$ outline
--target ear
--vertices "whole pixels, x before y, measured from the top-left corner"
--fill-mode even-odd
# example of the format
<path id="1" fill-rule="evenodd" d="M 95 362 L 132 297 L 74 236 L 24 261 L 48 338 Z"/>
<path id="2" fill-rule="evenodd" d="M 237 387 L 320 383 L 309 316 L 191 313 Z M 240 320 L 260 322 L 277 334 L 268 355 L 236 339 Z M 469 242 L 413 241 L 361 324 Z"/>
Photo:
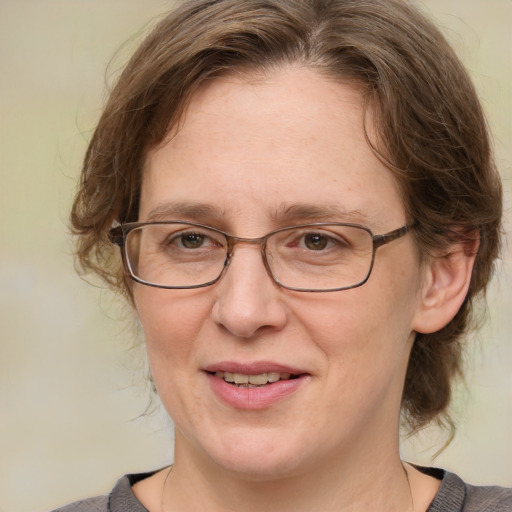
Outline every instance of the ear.
<path id="1" fill-rule="evenodd" d="M 473 268 L 479 244 L 479 237 L 475 236 L 469 241 L 462 243 L 457 242 L 450 248 L 448 252 L 434 258 L 425 265 L 425 277 L 421 291 L 420 303 L 415 313 L 413 328 L 417 333 L 432 333 L 438 331 L 444 327 L 452 320 L 459 310 L 468 292 Z"/>

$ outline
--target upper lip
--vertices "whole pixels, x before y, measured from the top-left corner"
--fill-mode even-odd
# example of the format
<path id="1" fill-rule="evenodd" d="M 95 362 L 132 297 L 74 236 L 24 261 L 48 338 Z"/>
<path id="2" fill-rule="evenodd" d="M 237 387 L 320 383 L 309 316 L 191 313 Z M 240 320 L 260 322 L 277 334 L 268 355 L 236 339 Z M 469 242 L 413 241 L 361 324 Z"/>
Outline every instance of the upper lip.
<path id="1" fill-rule="evenodd" d="M 220 371 L 224 372 L 237 373 L 247 375 L 256 375 L 273 372 L 284 373 L 288 373 L 294 375 L 299 375 L 309 373 L 301 369 L 278 363 L 266 361 L 258 361 L 245 363 L 230 361 L 224 361 L 210 364 L 204 367 L 203 370 L 210 373 L 214 373 Z"/>

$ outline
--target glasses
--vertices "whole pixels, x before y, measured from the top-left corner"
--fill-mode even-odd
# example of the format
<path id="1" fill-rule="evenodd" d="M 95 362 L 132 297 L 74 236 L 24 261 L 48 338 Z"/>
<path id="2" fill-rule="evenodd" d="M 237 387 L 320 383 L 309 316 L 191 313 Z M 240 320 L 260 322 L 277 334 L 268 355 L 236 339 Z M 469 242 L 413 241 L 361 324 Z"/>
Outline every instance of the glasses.
<path id="1" fill-rule="evenodd" d="M 111 242 L 121 247 L 124 265 L 132 279 L 144 285 L 170 289 L 188 289 L 210 286 L 218 281 L 228 266 L 236 244 L 250 244 L 259 245 L 266 270 L 275 282 L 283 288 L 303 292 L 324 292 L 345 290 L 363 285 L 371 274 L 377 248 L 404 236 L 413 226 L 407 225 L 382 235 L 374 235 L 369 228 L 357 224 L 337 223 L 319 223 L 299 225 L 277 229 L 259 238 L 247 238 L 237 237 L 208 226 L 182 221 L 164 221 L 160 222 L 125 223 L 110 229 L 109 238 Z"/>

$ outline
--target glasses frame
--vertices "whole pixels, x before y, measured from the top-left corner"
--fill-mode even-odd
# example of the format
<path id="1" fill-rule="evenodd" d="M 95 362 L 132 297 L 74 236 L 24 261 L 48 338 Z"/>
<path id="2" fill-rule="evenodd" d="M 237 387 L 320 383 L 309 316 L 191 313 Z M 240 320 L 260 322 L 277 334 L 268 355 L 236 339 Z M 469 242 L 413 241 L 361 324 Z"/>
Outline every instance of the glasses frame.
<path id="1" fill-rule="evenodd" d="M 110 242 L 120 247 L 124 267 L 131 279 L 143 285 L 165 289 L 193 289 L 207 287 L 212 285 L 219 281 L 229 265 L 233 254 L 234 247 L 240 243 L 255 245 L 259 245 L 266 270 L 269 275 L 278 286 L 293 291 L 317 293 L 339 291 L 360 287 L 368 281 L 374 265 L 376 250 L 380 247 L 400 238 L 406 235 L 415 226 L 412 224 L 406 225 L 386 233 L 375 235 L 370 228 L 359 224 L 338 222 L 326 222 L 310 223 L 288 226 L 276 229 L 261 237 L 253 238 L 238 237 L 213 227 L 203 224 L 179 220 L 171 220 L 167 221 L 133 222 L 119 224 L 109 229 L 108 238 Z M 267 240 L 274 234 L 287 230 L 311 227 L 324 227 L 327 226 L 345 226 L 365 230 L 372 238 L 372 254 L 370 267 L 365 278 L 354 285 L 325 289 L 315 289 L 291 287 L 283 284 L 273 273 L 268 262 L 266 251 Z M 213 231 L 224 236 L 227 242 L 227 252 L 223 267 L 216 278 L 203 284 L 187 286 L 172 286 L 155 284 L 144 280 L 136 276 L 131 267 L 127 253 L 126 240 L 130 232 L 138 228 L 150 225 L 164 225 L 167 224 L 181 224 L 185 226 L 195 226 Z"/>

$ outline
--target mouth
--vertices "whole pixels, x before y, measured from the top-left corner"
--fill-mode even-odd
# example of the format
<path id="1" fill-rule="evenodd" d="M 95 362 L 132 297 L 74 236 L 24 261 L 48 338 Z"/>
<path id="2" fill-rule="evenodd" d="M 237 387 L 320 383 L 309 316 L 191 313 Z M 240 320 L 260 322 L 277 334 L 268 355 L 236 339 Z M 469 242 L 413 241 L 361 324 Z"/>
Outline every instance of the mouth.
<path id="1" fill-rule="evenodd" d="M 236 387 L 243 388 L 260 388 L 281 381 L 286 381 L 296 379 L 301 375 L 275 371 L 256 374 L 233 373 L 225 371 L 218 371 L 214 372 L 207 372 L 219 379 L 223 380 L 227 383 Z"/>
<path id="2" fill-rule="evenodd" d="M 207 376 L 214 395 L 224 403 L 237 410 L 260 410 L 269 408 L 293 395 L 310 382 L 311 374 L 300 368 L 269 361 L 256 361 L 245 363 L 230 361 L 225 361 L 208 365 L 203 370 Z"/>

